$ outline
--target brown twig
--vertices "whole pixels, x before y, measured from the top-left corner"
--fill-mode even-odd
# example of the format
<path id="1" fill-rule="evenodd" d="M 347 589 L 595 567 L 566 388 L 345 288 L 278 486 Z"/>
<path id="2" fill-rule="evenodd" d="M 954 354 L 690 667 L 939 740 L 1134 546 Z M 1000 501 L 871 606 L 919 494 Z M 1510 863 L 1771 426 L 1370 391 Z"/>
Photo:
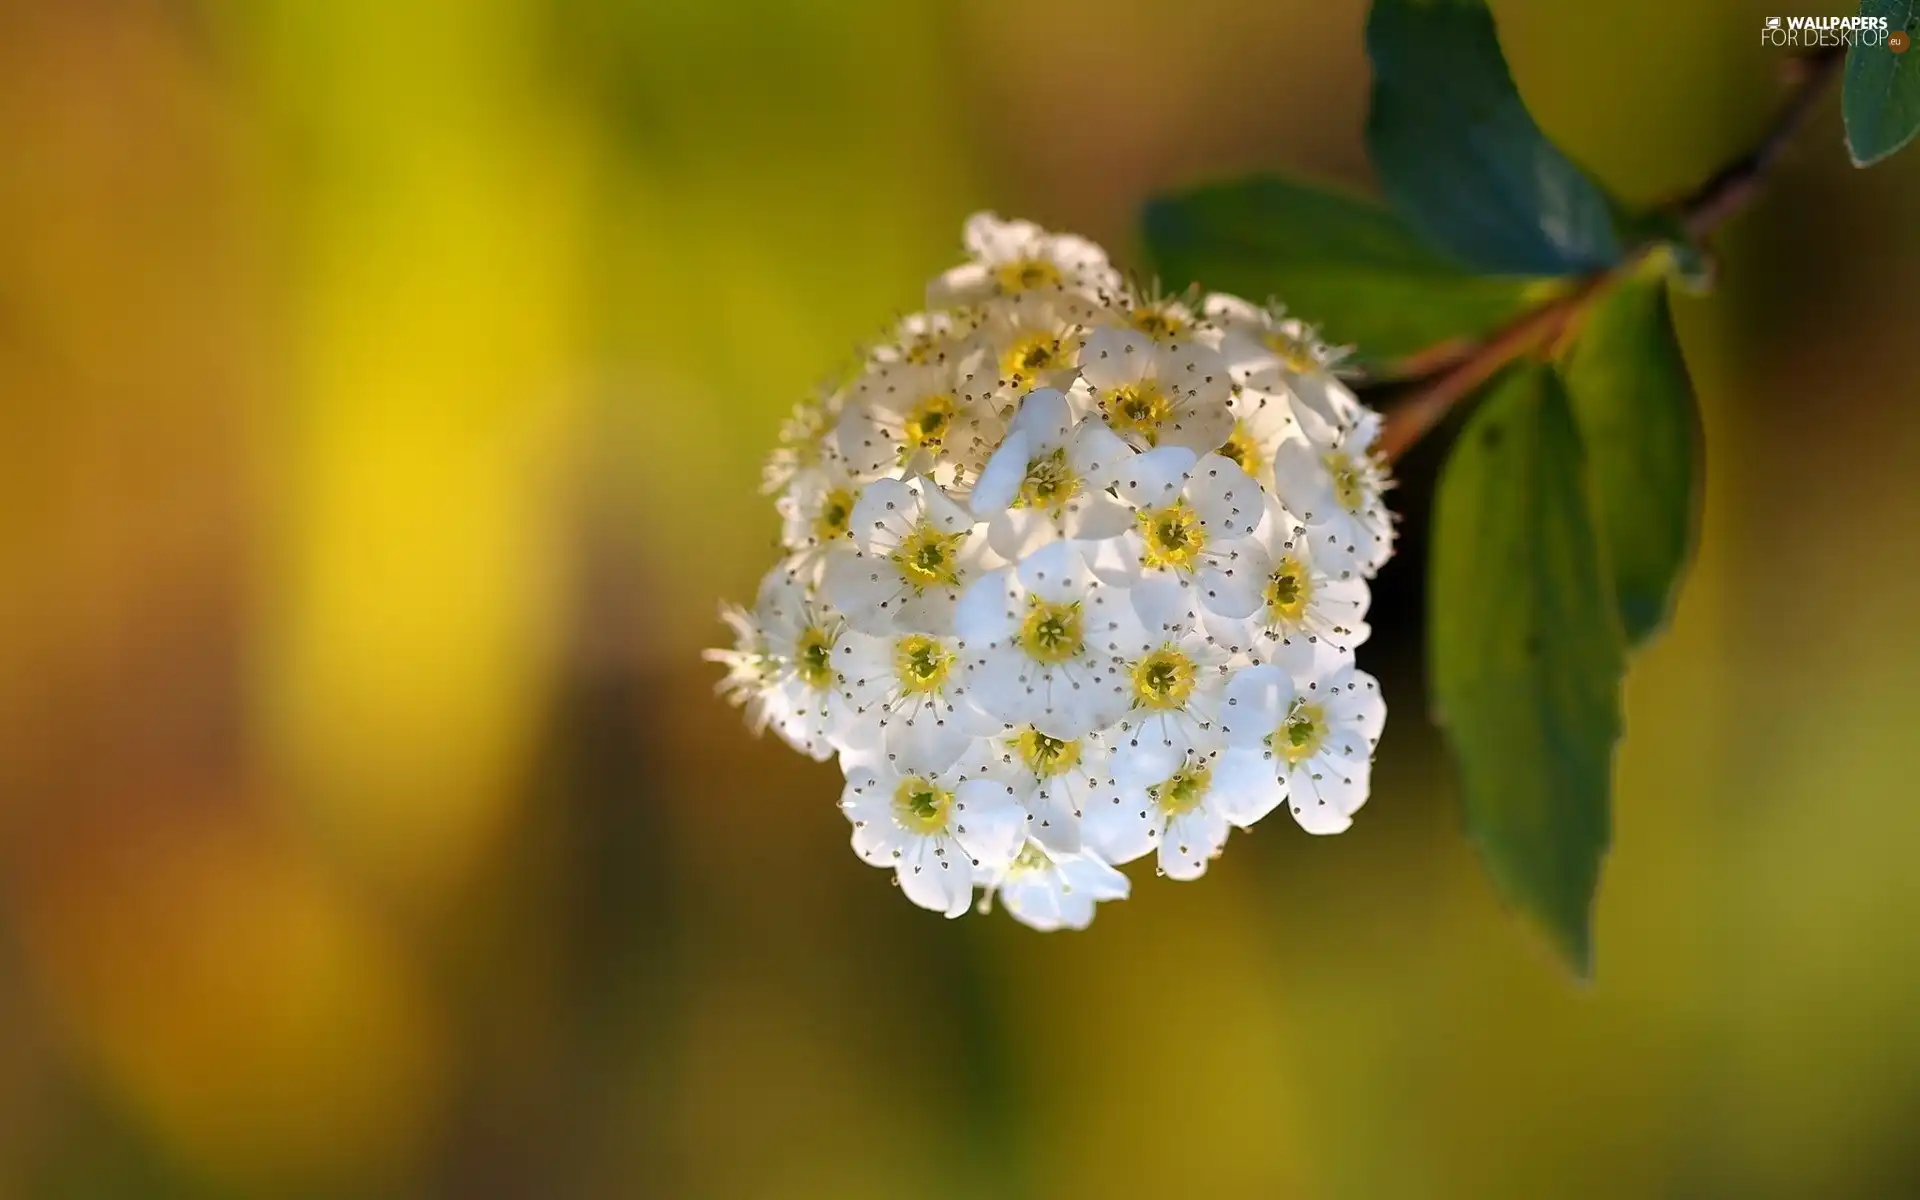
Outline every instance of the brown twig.
<path id="1" fill-rule="evenodd" d="M 1796 87 L 1761 140 L 1745 154 L 1726 165 L 1676 206 L 1676 212 L 1688 234 L 1697 239 L 1708 235 L 1758 196 L 1788 145 L 1805 124 L 1828 84 L 1844 62 L 1844 47 L 1827 47 L 1792 60 Z"/>
<path id="2" fill-rule="evenodd" d="M 1481 342 L 1463 348 L 1458 338 L 1439 343 L 1404 358 L 1393 373 L 1413 384 L 1387 414 L 1375 451 L 1392 463 L 1444 418 L 1451 408 L 1517 358 L 1549 343 L 1598 293 L 1639 266 L 1653 246 L 1632 249 L 1620 265 L 1583 279 L 1574 289 L 1531 308 Z M 1689 237 L 1699 241 L 1757 198 L 1793 137 L 1800 131 L 1844 58 L 1841 48 L 1825 48 L 1794 60 L 1795 88 L 1760 141 L 1669 208 Z"/>
<path id="3" fill-rule="evenodd" d="M 1524 313 L 1480 344 L 1476 351 L 1424 385 L 1417 387 L 1388 412 L 1374 451 L 1390 462 L 1397 461 L 1407 450 L 1444 418 L 1453 405 L 1485 383 L 1507 364 L 1551 340 L 1588 299 L 1614 277 L 1612 270 L 1587 277 L 1573 290 Z"/>

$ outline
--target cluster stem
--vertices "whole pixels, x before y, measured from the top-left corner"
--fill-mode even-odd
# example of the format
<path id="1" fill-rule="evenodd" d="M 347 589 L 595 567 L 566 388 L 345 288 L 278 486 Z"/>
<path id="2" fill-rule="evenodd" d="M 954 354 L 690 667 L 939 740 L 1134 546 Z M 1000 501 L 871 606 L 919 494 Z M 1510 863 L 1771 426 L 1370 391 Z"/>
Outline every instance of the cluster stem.
<path id="1" fill-rule="evenodd" d="M 1450 339 L 1407 356 L 1395 369 L 1397 399 L 1388 410 L 1375 452 L 1394 463 L 1444 419 L 1452 407 L 1520 357 L 1553 347 L 1564 330 L 1576 323 L 1595 299 L 1620 280 L 1640 271 L 1661 245 L 1652 242 L 1633 248 L 1618 265 L 1577 279 L 1570 288 L 1532 306 L 1480 341 Z M 1793 90 L 1763 135 L 1752 147 L 1720 168 L 1696 188 L 1666 208 L 1690 240 L 1702 241 L 1759 196 L 1793 138 L 1803 127 L 1845 58 L 1841 48 L 1825 48 L 1791 60 Z"/>

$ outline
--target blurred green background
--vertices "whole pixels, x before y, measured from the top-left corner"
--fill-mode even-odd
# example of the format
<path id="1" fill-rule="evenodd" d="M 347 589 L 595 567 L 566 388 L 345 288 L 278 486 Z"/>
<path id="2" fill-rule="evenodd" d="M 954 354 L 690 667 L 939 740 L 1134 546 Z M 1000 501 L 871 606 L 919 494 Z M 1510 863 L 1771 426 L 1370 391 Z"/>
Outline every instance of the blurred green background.
<path id="1" fill-rule="evenodd" d="M 1848 168 L 1831 96 L 1767 201 L 1728 232 L 1719 294 L 1678 304 L 1708 423 L 1710 488 L 1701 551 L 1672 630 L 1635 664 L 1593 985 L 1579 988 L 1479 875 L 1420 699 L 1420 522 L 1431 452 L 1406 466 L 1407 554 L 1382 577 L 1365 665 L 1385 678 L 1393 711 L 1372 803 L 1349 835 L 1321 841 L 1269 822 L 1191 886 L 1150 879 L 1079 937 L 915 911 L 848 850 L 834 771 L 752 738 L 710 692 L 717 597 L 749 597 L 776 528 L 756 475 L 782 413 L 956 256 L 960 220 L 981 206 L 1089 234 L 1135 263 L 1134 212 L 1149 192 L 1267 167 L 1366 185 L 1359 1 L 855 0 L 0 0 L 0 1197 L 806 1196 L 1813 1197 L 1920 1195 L 1920 804 L 1915 803 L 1920 391 L 1911 306 L 1920 291 L 1920 151 L 1866 173 Z M 1781 54 L 1758 44 L 1767 3 L 1496 1 L 1514 73 L 1545 128 L 1624 195 L 1650 201 L 1691 184 L 1757 134 L 1776 102 Z"/>

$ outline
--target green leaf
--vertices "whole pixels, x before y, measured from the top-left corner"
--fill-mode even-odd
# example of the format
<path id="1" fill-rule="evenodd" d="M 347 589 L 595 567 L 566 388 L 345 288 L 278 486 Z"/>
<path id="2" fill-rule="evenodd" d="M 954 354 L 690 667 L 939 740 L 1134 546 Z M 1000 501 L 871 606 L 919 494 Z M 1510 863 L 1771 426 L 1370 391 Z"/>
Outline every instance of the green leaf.
<path id="1" fill-rule="evenodd" d="M 1278 297 L 1302 318 L 1319 324 L 1329 341 L 1355 345 L 1362 364 L 1377 365 L 1452 338 L 1480 336 L 1511 317 L 1540 291 L 1539 280 L 1481 276 L 1429 248 L 1399 217 L 1377 203 L 1314 185 L 1266 175 L 1150 200 L 1143 215 L 1146 244 L 1162 281 L 1176 287 L 1194 281 L 1259 302 Z"/>
<path id="2" fill-rule="evenodd" d="M 1655 278 L 1631 280 L 1600 301 L 1589 317 L 1564 366 L 1563 376 L 1587 457 L 1590 492 L 1620 618 L 1629 645 L 1637 646 L 1666 622 L 1679 579 L 1692 552 L 1700 512 L 1700 427 L 1694 392 L 1672 324 L 1664 281 Z"/>
<path id="3" fill-rule="evenodd" d="M 1591 970 L 1591 906 L 1609 836 L 1608 799 L 1612 748 L 1619 732 L 1618 689 L 1625 657 L 1588 508 L 1579 433 L 1557 375 L 1543 363 L 1512 368 L 1479 404 L 1442 470 L 1435 502 L 1429 640 L 1434 703 L 1461 772 L 1466 826 L 1501 894 L 1536 917 L 1581 974 Z"/>
<path id="4" fill-rule="evenodd" d="M 1842 91 L 1843 116 L 1850 155 L 1856 166 L 1866 167 L 1896 152 L 1920 131 L 1920 53 L 1895 54 L 1883 39 L 1878 45 L 1854 44 L 1848 52 Z M 1889 32 L 1920 33 L 1920 0 L 1862 0 L 1860 16 L 1886 18 Z"/>
<path id="5" fill-rule="evenodd" d="M 1715 265 L 1711 255 L 1703 245 L 1689 233 L 1678 215 L 1670 211 L 1659 209 L 1631 211 L 1616 207 L 1615 228 L 1625 244 L 1633 246 L 1652 246 L 1664 257 L 1657 265 L 1685 290 L 1693 294 L 1704 294 L 1710 291 L 1714 281 Z"/>
<path id="6" fill-rule="evenodd" d="M 1374 0 L 1365 35 L 1374 76 L 1367 130 L 1369 151 L 1387 197 L 1433 244 L 1486 271 L 1535 275 L 1583 272 L 1615 264 L 1622 254 L 1605 192 L 1543 135 L 1517 93 L 1497 40 L 1491 15 L 1480 0 Z"/>

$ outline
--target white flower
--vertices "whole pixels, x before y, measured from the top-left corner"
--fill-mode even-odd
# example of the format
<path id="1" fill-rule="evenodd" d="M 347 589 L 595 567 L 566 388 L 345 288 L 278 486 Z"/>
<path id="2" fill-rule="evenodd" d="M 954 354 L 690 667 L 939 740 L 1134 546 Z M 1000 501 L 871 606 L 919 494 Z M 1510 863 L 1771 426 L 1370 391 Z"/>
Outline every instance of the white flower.
<path id="1" fill-rule="evenodd" d="M 1209 297 L 1204 310 L 1208 320 L 1219 332 L 1220 350 L 1236 382 L 1263 391 L 1288 395 L 1297 403 L 1335 424 L 1350 420 L 1362 406 L 1333 373 L 1345 352 L 1324 342 L 1309 324 L 1286 316 L 1280 307 L 1261 308 L 1232 295 L 1216 294 Z"/>
<path id="2" fill-rule="evenodd" d="M 1350 566 L 1324 569 L 1311 552 L 1308 529 L 1270 497 L 1267 517 L 1257 537 L 1266 558 L 1266 575 L 1260 590 L 1260 603 L 1251 616 L 1237 622 L 1203 610 L 1202 623 L 1223 644 L 1254 647 L 1264 657 L 1277 652 L 1278 646 L 1298 642 L 1342 657 L 1368 638 L 1371 629 L 1364 620 L 1370 601 L 1370 589 Z"/>
<path id="3" fill-rule="evenodd" d="M 856 716 L 845 738 L 856 755 L 874 752 L 943 769 L 955 762 L 977 738 L 1000 731 L 1002 723 L 977 709 L 967 698 L 962 664 L 966 646 L 956 638 L 925 633 L 900 633 L 881 638 L 850 631 L 841 636 L 834 657 L 838 684 Z"/>
<path id="4" fill-rule="evenodd" d="M 978 399 L 970 389 L 959 359 L 943 359 L 931 362 L 899 361 L 871 364 L 850 387 L 845 407 L 833 433 L 837 452 L 861 479 L 871 479 L 902 471 L 928 473 L 956 461 L 963 451 L 978 451 L 977 447 L 961 444 L 954 436 L 955 426 Z"/>
<path id="5" fill-rule="evenodd" d="M 1367 799 L 1372 755 L 1384 723 L 1385 705 L 1373 676 L 1344 663 L 1330 672 L 1298 683 L 1279 665 L 1256 666 L 1238 672 L 1227 686 L 1221 724 L 1227 748 L 1218 761 L 1215 780 L 1252 801 L 1239 807 L 1234 823 L 1248 825 L 1285 799 L 1301 827 L 1312 833 L 1338 833 L 1349 827 L 1352 815 Z"/>
<path id="6" fill-rule="evenodd" d="M 728 665 L 728 676 L 722 685 L 731 700 L 745 705 L 755 729 L 770 725 L 788 744 L 820 761 L 846 745 L 853 715 L 840 689 L 832 659 L 845 627 L 840 615 L 814 601 L 792 565 L 784 563 L 764 577 L 755 611 L 750 617 L 736 609 L 726 616 L 740 639 L 734 650 L 709 651 L 709 657 Z"/>
<path id="7" fill-rule="evenodd" d="M 1285 396 L 1242 386 L 1235 388 L 1229 407 L 1234 419 L 1232 427 L 1217 452 L 1232 461 L 1265 489 L 1272 490 L 1276 455 L 1282 442 L 1303 437 L 1292 415 L 1291 405 Z"/>
<path id="8" fill-rule="evenodd" d="M 942 363 L 957 359 L 978 318 L 977 313 L 963 309 L 910 313 L 897 323 L 893 337 L 869 348 L 868 361 L 878 364 L 901 363 L 925 365 Z"/>
<path id="9" fill-rule="evenodd" d="M 1077 381 L 1086 323 L 1095 311 L 1075 297 L 1051 293 L 1033 293 L 999 303 L 985 310 L 973 331 L 961 361 L 961 373 L 977 394 L 992 395 L 994 410 L 1012 410 L 1025 393 L 1037 387 L 1069 388 Z"/>
<path id="10" fill-rule="evenodd" d="M 1209 861 L 1223 849 L 1230 830 L 1232 807 L 1237 798 L 1215 780 L 1214 747 L 1191 749 L 1172 770 L 1144 775 L 1119 774 L 1120 791 L 1112 801 L 1089 810 L 1082 822 L 1083 840 L 1096 853 L 1116 864 L 1142 857 L 1157 848 L 1159 871 L 1176 880 L 1192 880 L 1203 874 Z"/>
<path id="11" fill-rule="evenodd" d="M 1148 649 L 1125 664 L 1131 707 L 1119 723 L 1114 739 L 1115 773 L 1140 778 L 1159 778 L 1171 773 L 1190 751 L 1218 738 L 1215 729 L 1235 647 L 1219 645 L 1203 628 L 1164 632 Z"/>
<path id="12" fill-rule="evenodd" d="M 1156 286 L 1145 293 L 1138 293 L 1130 289 L 1122 299 L 1125 324 L 1158 342 L 1167 343 L 1198 340 L 1204 332 L 1189 301 L 1194 297 L 1191 292 L 1184 298 L 1161 295 Z"/>
<path id="13" fill-rule="evenodd" d="M 821 388 L 812 400 L 796 405 L 780 429 L 778 444 L 763 469 L 761 491 L 776 494 L 787 487 L 797 473 L 820 464 L 823 452 L 828 446 L 844 404 L 843 395 L 835 389 Z"/>
<path id="14" fill-rule="evenodd" d="M 782 520 L 781 545 L 805 568 L 801 574 L 810 579 L 818 579 L 818 569 L 833 552 L 851 552 L 852 544 L 849 535 L 853 510 L 863 484 L 836 450 L 830 446 L 820 450 L 813 465 L 794 471 L 783 493 L 775 499 L 775 507 Z"/>
<path id="15" fill-rule="evenodd" d="M 1056 542 L 1031 553 L 1018 564 L 984 575 L 964 596 L 955 614 L 955 631 L 969 643 L 971 694 L 984 709 L 1012 723 L 1033 725 L 1052 737 L 1074 739 L 1113 723 L 1129 706 L 1124 663 L 1149 643 L 1122 592 L 1102 584 L 1071 542 Z"/>
<path id="16" fill-rule="evenodd" d="M 1111 767 L 1112 750 L 1100 734 L 1068 738 L 1052 737 L 1029 723 L 1010 727 L 980 743 L 980 772 L 1010 784 L 1029 817 L 1029 837 L 1056 852 L 1069 853 L 1081 850 L 1081 820 L 1084 810 L 1114 795 Z"/>
<path id="17" fill-rule="evenodd" d="M 736 604 L 722 603 L 719 610 L 722 620 L 734 633 L 734 645 L 729 648 L 711 648 L 703 651 L 703 658 L 723 665 L 727 672 L 714 688 L 728 703 L 743 708 L 749 727 L 756 735 L 762 733 L 771 719 L 769 700 L 782 666 L 768 648 L 765 634 L 754 614 Z"/>
<path id="18" fill-rule="evenodd" d="M 853 509 L 850 532 L 853 553 L 833 556 L 827 562 L 821 585 L 826 598 L 855 629 L 880 636 L 895 630 L 939 631 L 950 627 L 953 609 L 961 593 L 980 575 L 987 553 L 984 531 L 977 529 L 970 515 L 925 476 L 903 480 L 883 479 L 866 485 Z"/>
<path id="19" fill-rule="evenodd" d="M 1255 612 L 1268 563 L 1255 537 L 1266 515 L 1266 497 L 1255 482 L 1229 460 L 1213 453 L 1196 459 L 1191 451 L 1169 445 L 1133 457 L 1127 462 L 1117 487 L 1120 499 L 1133 510 L 1133 524 L 1122 536 L 1097 543 L 1088 556 L 1103 581 L 1129 590 L 1136 612 L 1150 633 L 1194 627 L 1203 608 L 1225 617 L 1244 618 Z"/>
<path id="20" fill-rule="evenodd" d="M 1275 474 L 1279 500 L 1302 521 L 1313 553 L 1330 569 L 1346 566 L 1370 578 L 1392 554 L 1392 518 L 1382 499 L 1389 482 L 1384 467 L 1372 449 L 1380 431 L 1379 415 L 1366 411 L 1352 425 L 1332 426 L 1303 413 L 1300 422 L 1305 438 L 1283 442 L 1276 455 Z"/>
<path id="21" fill-rule="evenodd" d="M 1074 235 L 1052 234 L 1025 220 L 1003 221 L 991 213 L 979 213 L 968 219 L 964 231 L 964 244 L 973 261 L 945 272 L 928 287 L 929 303 L 935 308 L 1033 292 L 1068 291 L 1091 297 L 1110 296 L 1118 292 L 1120 280 L 1100 246 Z"/>
<path id="22" fill-rule="evenodd" d="M 849 770 L 840 805 L 854 826 L 852 841 L 855 852 L 872 865 L 894 868 L 902 891 L 917 905 L 958 918 L 971 906 L 974 882 L 990 883 L 1004 875 L 1025 840 L 1025 815 L 1006 784 L 982 778 L 967 778 L 958 770 L 936 771 L 884 761 L 868 765 L 855 765 Z"/>
<path id="23" fill-rule="evenodd" d="M 1002 441 L 972 489 L 970 505 L 975 516 L 988 521 L 988 540 L 995 553 L 1013 560 L 1040 546 L 1061 539 L 1105 539 L 1125 531 L 1134 519 L 1128 508 L 1108 492 L 1135 454 L 1100 422 L 1077 420 L 1064 393 L 1045 387 L 1028 393 Z"/>
<path id="24" fill-rule="evenodd" d="M 1092 922 L 1097 901 L 1127 898 L 1131 885 L 1126 876 L 1092 853 L 1063 854 L 1052 851 L 1037 841 L 1029 841 L 1016 857 L 996 890 L 1001 902 L 1016 919 L 1037 930 L 1084 929 Z"/>
<path id="25" fill-rule="evenodd" d="M 1220 447 L 1232 430 L 1233 420 L 1227 406 L 1232 384 L 1225 363 L 1217 353 L 1197 341 L 1160 342 L 1132 328 L 1101 327 L 1088 332 L 1080 352 L 1081 374 L 1090 386 L 1101 417 L 1119 435 L 1137 447 L 1183 446 L 1200 455 Z"/>
<path id="26" fill-rule="evenodd" d="M 981 213 L 965 229 L 969 260 L 930 284 L 935 310 L 904 315 L 847 378 L 796 409 L 763 476 L 780 520 L 781 561 L 763 580 L 753 609 L 722 608 L 734 644 L 706 654 L 726 669 L 718 691 L 807 755 L 838 759 L 857 852 L 893 869 L 914 903 L 957 916 L 983 888 L 982 911 L 997 894 L 1015 918 L 1040 929 L 1085 927 L 1100 901 L 1126 897 L 1129 882 L 1113 865 L 1153 853 L 1164 876 L 1195 879 L 1230 837 L 1284 802 L 1309 831 L 1338 832 L 1365 800 L 1384 711 L 1376 683 L 1354 667 L 1355 648 L 1368 637 L 1369 581 L 1393 548 L 1384 464 L 1372 453 L 1381 422 L 1334 374 L 1339 353 L 1278 306 L 1124 285 L 1100 248 L 1085 240 Z"/>

